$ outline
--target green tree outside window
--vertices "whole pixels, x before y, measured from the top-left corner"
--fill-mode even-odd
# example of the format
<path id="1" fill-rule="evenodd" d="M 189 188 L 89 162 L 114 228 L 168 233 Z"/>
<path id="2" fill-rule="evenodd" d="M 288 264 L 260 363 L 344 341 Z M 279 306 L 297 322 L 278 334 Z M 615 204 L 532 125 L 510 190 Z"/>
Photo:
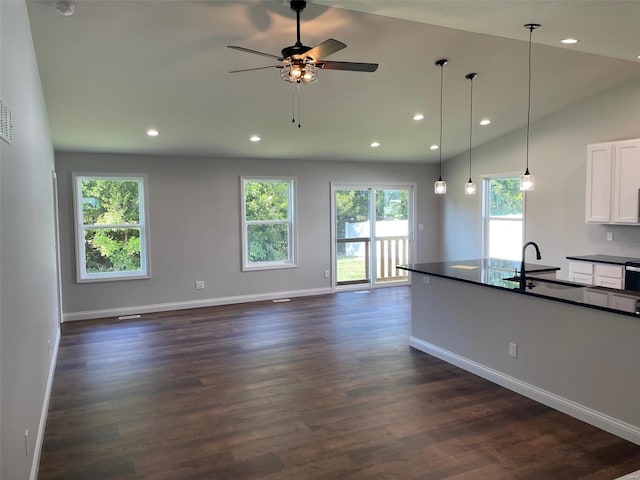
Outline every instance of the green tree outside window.
<path id="1" fill-rule="evenodd" d="M 116 178 L 93 176 L 77 176 L 76 181 L 76 194 L 79 202 L 77 214 L 80 218 L 78 223 L 79 233 L 78 243 L 84 245 L 79 253 L 81 257 L 79 275 L 81 279 L 100 278 L 115 274 L 125 275 L 129 273 L 136 274 L 146 274 L 146 254 L 144 247 L 144 179 L 140 177 Z"/>

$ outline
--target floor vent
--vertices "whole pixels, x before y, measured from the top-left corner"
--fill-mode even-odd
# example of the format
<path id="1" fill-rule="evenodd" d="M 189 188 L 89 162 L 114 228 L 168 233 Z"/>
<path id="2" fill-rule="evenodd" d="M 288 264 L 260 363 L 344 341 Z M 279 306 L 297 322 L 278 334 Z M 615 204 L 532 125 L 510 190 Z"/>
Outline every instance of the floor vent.
<path id="1" fill-rule="evenodd" d="M 0 136 L 3 140 L 9 144 L 12 144 L 13 140 L 13 128 L 12 113 L 2 99 L 0 99 Z"/>

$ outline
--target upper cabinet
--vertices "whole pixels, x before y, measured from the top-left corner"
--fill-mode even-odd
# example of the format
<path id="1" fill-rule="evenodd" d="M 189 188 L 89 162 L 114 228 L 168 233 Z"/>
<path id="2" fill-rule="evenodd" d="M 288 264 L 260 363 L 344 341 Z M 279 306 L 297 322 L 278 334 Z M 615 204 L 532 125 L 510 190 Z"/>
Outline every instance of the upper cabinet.
<path id="1" fill-rule="evenodd" d="M 640 225 L 639 213 L 640 191 L 640 139 L 629 140 L 588 145 L 587 150 L 586 218 L 587 223 L 631 224 Z"/>

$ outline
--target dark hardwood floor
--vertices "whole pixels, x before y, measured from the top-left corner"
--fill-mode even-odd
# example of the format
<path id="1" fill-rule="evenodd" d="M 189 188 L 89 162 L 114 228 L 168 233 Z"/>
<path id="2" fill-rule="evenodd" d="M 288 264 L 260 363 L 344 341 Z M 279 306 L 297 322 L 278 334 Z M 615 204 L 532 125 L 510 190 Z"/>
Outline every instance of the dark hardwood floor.
<path id="1" fill-rule="evenodd" d="M 39 479 L 91 480 L 104 479 L 216 479 L 225 480 L 446 479 L 609 480 L 640 469 L 639 447 L 408 347 L 410 328 L 410 289 L 401 287 L 297 299 L 287 303 L 266 302 L 144 315 L 142 319 L 123 321 L 112 319 L 64 324 L 40 466 Z"/>

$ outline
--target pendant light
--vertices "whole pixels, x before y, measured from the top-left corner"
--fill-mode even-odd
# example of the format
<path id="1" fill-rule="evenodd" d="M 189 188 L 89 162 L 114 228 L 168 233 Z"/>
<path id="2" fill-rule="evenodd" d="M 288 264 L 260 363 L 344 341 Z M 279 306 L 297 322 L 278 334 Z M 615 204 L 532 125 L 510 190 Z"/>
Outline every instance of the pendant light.
<path id="1" fill-rule="evenodd" d="M 469 177 L 468 181 L 465 185 L 465 195 L 475 195 L 477 191 L 476 184 L 472 182 L 471 171 L 472 141 L 473 113 L 473 80 L 478 76 L 477 73 L 470 73 L 465 76 L 466 79 L 470 80 L 470 118 L 469 141 Z"/>
<path id="2" fill-rule="evenodd" d="M 438 179 L 434 185 L 434 189 L 435 193 L 441 195 L 446 193 L 446 182 L 442 178 L 442 144 L 443 122 L 443 74 L 444 66 L 449 61 L 446 59 L 441 59 L 434 63 L 439 67 L 441 71 L 440 80 L 440 124 L 439 147 L 439 154 L 440 174 Z"/>
<path id="3" fill-rule="evenodd" d="M 530 127 L 531 105 L 531 80 L 532 76 L 531 69 L 532 35 L 533 31 L 542 25 L 532 23 L 523 25 L 529 30 L 529 42 L 528 65 L 528 98 L 527 119 L 526 142 L 526 167 L 525 171 L 521 177 L 520 184 L 520 190 L 526 191 L 533 190 L 535 185 L 534 176 L 529 171 L 529 143 Z"/>

